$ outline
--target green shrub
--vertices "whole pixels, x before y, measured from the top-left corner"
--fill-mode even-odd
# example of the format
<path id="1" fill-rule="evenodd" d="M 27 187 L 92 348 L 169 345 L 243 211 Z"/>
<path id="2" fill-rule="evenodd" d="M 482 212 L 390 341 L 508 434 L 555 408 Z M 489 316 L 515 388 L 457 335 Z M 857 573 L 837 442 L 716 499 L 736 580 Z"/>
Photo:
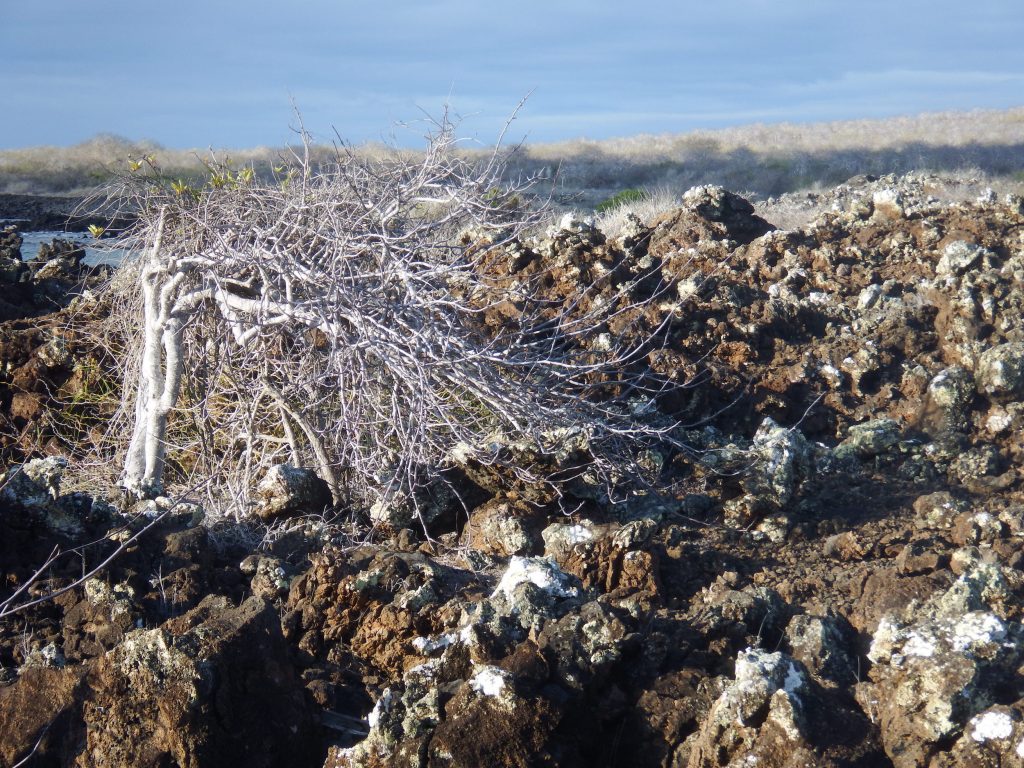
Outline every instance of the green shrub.
<path id="1" fill-rule="evenodd" d="M 628 188 L 621 191 L 598 204 L 595 208 L 595 213 L 604 213 L 620 207 L 627 204 L 641 202 L 649 198 L 649 193 L 645 190 L 641 188 Z"/>

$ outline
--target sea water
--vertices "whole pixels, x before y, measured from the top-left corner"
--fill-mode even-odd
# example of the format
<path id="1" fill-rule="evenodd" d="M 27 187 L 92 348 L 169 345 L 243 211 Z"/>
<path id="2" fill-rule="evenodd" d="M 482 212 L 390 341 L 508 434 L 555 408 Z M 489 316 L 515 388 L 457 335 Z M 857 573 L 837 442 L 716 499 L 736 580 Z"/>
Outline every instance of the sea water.
<path id="1" fill-rule="evenodd" d="M 23 240 L 21 251 L 23 261 L 33 260 L 38 254 L 41 245 L 49 242 L 56 238 L 77 243 L 86 249 L 86 254 L 82 262 L 91 265 L 109 264 L 113 266 L 119 265 L 125 258 L 127 254 L 126 250 L 109 246 L 102 240 L 97 241 L 86 233 L 73 233 L 58 231 L 32 231 L 19 233 Z M 0 220 L 0 229 L 4 223 Z"/>

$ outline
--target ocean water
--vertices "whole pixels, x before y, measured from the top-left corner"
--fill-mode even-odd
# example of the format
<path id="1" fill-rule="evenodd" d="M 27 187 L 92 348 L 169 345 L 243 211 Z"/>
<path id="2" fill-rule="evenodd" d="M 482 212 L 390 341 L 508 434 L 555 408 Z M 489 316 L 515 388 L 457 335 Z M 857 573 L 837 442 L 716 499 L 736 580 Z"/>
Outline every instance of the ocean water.
<path id="1" fill-rule="evenodd" d="M 20 233 L 23 239 L 21 248 L 22 260 L 28 261 L 36 257 L 42 244 L 58 238 L 79 243 L 85 247 L 86 253 L 83 263 L 91 265 L 108 264 L 116 266 L 124 260 L 127 254 L 126 250 L 111 247 L 104 245 L 104 241 L 97 241 L 86 233 L 70 233 L 58 231 L 33 231 Z M 4 224 L 0 220 L 0 228 Z"/>

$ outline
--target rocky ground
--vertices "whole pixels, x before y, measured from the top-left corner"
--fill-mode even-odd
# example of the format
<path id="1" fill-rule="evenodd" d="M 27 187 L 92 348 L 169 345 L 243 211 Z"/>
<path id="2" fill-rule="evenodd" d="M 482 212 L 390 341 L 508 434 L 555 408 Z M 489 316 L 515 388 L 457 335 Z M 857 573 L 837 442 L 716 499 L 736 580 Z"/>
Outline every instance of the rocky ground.
<path id="1" fill-rule="evenodd" d="M 777 231 L 742 199 L 712 186 L 690 190 L 679 209 L 613 240 L 570 216 L 547 238 L 493 256 L 492 267 L 512 281 L 539 269 L 551 270 L 551 299 L 569 297 L 599 270 L 656 276 L 663 290 L 608 332 L 639 335 L 668 321 L 666 336 L 645 361 L 653 371 L 695 385 L 665 396 L 658 407 L 685 422 L 689 453 L 660 457 L 673 492 L 633 496 L 620 505 L 557 505 L 514 485 L 477 476 L 470 513 L 434 517 L 429 541 L 403 511 L 378 513 L 375 537 L 356 543 L 312 516 L 321 487 L 307 472 L 282 469 L 260 485 L 264 517 L 279 520 L 261 542 L 205 520 L 198 505 L 162 499 L 141 503 L 61 491 L 61 479 L 81 470 L 61 459 L 61 439 L 47 431 L 45 415 L 98 364 L 83 339 L 61 336 L 66 314 L 0 325 L 2 452 L 8 467 L 0 497 L 0 600 L 27 581 L 55 547 L 84 546 L 81 555 L 48 568 L 17 601 L 66 586 L 121 547 L 120 556 L 82 584 L 0 621 L 0 764 L 51 766 L 730 766 L 1024 766 L 1024 504 L 1020 471 L 1024 442 L 1024 200 L 990 196 L 952 205 L 933 196 L 938 179 L 912 177 L 854 180 L 825 196 L 831 208 L 800 230 Z M 37 285 L 39 275 L 8 251 L 14 285 Z"/>
<path id="2" fill-rule="evenodd" d="M 105 226 L 110 223 L 109 218 L 83 207 L 83 197 L 76 196 L 35 195 L 0 193 L 0 224 L 16 222 L 24 231 L 55 230 L 74 232 L 85 232 L 90 224 Z"/>

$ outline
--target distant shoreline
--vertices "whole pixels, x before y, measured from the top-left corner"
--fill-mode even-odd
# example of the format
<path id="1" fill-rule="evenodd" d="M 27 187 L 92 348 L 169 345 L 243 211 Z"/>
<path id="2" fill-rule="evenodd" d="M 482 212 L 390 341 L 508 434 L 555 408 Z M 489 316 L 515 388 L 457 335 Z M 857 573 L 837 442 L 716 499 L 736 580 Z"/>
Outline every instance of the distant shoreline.
<path id="1" fill-rule="evenodd" d="M 87 232 L 90 225 L 105 227 L 109 225 L 111 218 L 92 214 L 84 214 L 79 211 L 85 197 L 79 196 L 36 194 L 18 194 L 0 193 L 0 228 L 10 224 L 16 225 L 20 231 L 26 232 L 51 230 L 78 233 Z"/>

